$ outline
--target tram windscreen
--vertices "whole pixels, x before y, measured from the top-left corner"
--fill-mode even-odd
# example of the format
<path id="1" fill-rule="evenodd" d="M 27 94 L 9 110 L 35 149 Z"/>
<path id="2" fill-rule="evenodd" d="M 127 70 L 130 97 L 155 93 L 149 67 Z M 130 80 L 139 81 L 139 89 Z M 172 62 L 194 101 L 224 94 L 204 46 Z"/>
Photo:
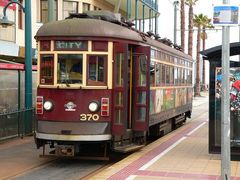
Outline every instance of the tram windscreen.
<path id="1" fill-rule="evenodd" d="M 69 84 L 83 83 L 82 82 L 82 71 L 83 59 L 83 55 L 81 54 L 62 54 L 58 55 L 58 67 L 57 73 L 58 71 L 58 77 L 57 82 L 60 84 L 64 83 Z"/>

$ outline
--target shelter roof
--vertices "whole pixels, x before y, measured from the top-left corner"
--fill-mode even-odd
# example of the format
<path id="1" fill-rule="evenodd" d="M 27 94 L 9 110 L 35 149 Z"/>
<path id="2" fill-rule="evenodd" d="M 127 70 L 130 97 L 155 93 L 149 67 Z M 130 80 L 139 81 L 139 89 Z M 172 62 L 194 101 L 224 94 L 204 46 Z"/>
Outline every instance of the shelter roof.
<path id="1" fill-rule="evenodd" d="M 203 56 L 204 61 L 205 60 L 214 61 L 219 61 L 221 60 L 222 52 L 222 45 L 218 45 L 220 46 L 216 46 L 205 50 L 200 52 L 200 54 L 204 55 Z M 230 43 L 230 56 L 239 55 L 240 55 L 240 42 L 232 42 L 234 43 Z"/>

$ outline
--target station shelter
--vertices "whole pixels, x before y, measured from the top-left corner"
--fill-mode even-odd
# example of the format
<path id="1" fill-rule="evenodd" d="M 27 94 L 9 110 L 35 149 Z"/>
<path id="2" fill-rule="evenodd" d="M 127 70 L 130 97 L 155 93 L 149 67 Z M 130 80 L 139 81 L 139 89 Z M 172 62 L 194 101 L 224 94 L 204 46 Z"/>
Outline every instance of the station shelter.
<path id="1" fill-rule="evenodd" d="M 221 93 L 222 80 L 221 65 L 222 59 L 221 61 L 222 51 L 222 45 L 205 50 L 201 52 L 204 60 L 208 60 L 210 64 L 209 69 L 209 153 L 221 153 L 221 97 L 222 91 Z M 230 96 L 229 94 L 230 102 L 230 128 L 231 148 L 231 152 L 232 158 L 240 157 L 240 61 L 230 61 L 230 69 L 229 73 L 230 87 Z M 233 57 L 231 56 L 240 55 L 240 41 L 235 43 L 230 43 L 230 60 Z"/>

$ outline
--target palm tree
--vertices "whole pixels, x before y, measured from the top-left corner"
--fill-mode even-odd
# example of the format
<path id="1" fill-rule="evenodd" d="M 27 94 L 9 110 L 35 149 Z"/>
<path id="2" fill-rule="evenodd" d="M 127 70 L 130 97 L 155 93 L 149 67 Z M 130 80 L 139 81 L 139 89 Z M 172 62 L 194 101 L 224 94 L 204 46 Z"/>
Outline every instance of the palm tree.
<path id="1" fill-rule="evenodd" d="M 185 0 L 181 0 L 180 3 L 180 10 L 181 14 L 180 12 L 181 18 L 180 16 L 181 20 L 181 32 L 180 30 L 181 34 L 181 46 L 183 53 L 185 50 Z"/>
<path id="2" fill-rule="evenodd" d="M 188 53 L 191 57 L 192 56 L 193 42 L 193 7 L 196 3 L 199 0 L 186 0 L 185 4 L 186 2 L 186 6 L 187 5 L 189 6 L 189 10 L 188 17 L 189 15 L 188 21 L 189 19 L 188 28 Z"/>
<path id="3" fill-rule="evenodd" d="M 207 37 L 206 28 L 211 29 L 215 28 L 214 27 L 211 22 L 211 18 L 210 20 L 207 16 L 204 16 L 202 27 L 201 40 L 202 38 L 202 48 L 203 52 L 205 50 L 205 46 Z M 202 82 L 205 91 L 205 61 L 203 61 L 203 65 L 202 78 Z"/>
<path id="4" fill-rule="evenodd" d="M 196 83 L 195 92 L 195 96 L 200 96 L 200 56 L 199 51 L 200 53 L 201 36 L 201 32 L 202 24 L 204 23 L 202 23 L 204 15 L 202 14 L 198 14 L 200 15 L 194 15 L 193 22 L 193 24 L 196 28 L 197 26 L 197 37 L 196 54 L 196 80 L 195 85 Z"/>

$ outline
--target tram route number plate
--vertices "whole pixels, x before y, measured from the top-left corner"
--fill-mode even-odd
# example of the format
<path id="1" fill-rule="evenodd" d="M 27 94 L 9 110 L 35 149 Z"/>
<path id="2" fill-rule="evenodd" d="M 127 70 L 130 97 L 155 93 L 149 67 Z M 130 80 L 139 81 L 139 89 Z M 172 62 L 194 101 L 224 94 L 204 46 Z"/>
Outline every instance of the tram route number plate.
<path id="1" fill-rule="evenodd" d="M 98 121 L 99 119 L 99 115 L 97 114 L 80 114 L 80 120 L 83 121 Z"/>

